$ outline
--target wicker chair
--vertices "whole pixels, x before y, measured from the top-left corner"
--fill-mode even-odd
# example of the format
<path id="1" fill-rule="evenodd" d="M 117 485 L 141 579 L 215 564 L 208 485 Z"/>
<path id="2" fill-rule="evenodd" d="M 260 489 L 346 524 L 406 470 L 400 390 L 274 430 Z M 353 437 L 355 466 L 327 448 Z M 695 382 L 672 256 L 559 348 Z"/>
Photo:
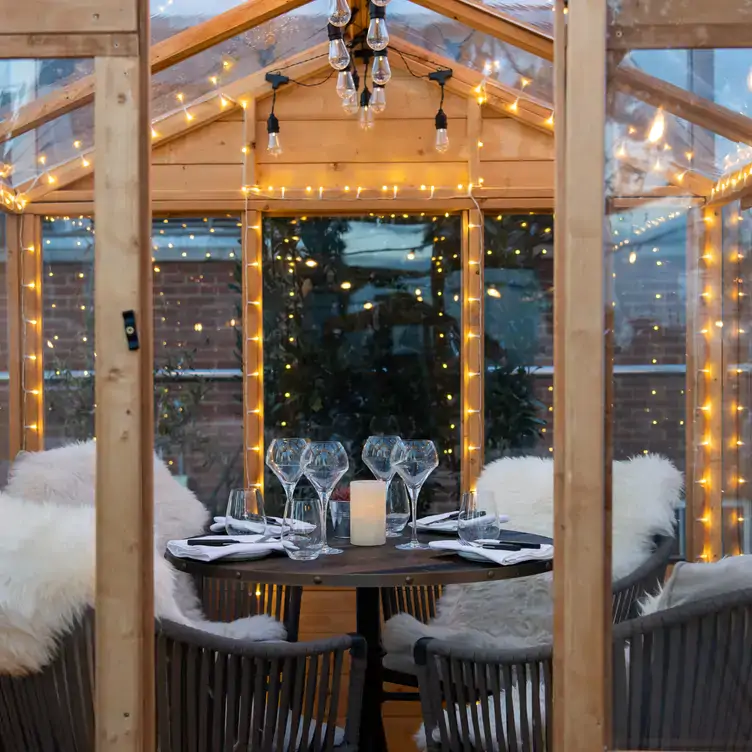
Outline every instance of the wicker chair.
<path id="1" fill-rule="evenodd" d="M 335 730 L 340 698 L 347 691 L 347 722 L 338 752 L 356 751 L 365 667 L 366 642 L 358 636 L 344 636 L 308 643 L 258 643 L 222 638 L 168 622 L 157 624 L 156 650 L 157 741 L 160 752 L 222 752 L 226 750 L 256 752 L 327 751 L 335 748 Z M 21 677 L 0 675 L 0 748 L 5 752 L 94 752 L 94 645 L 93 614 L 91 610 L 60 642 L 55 659 L 40 672 Z M 343 691 L 344 668 L 348 651 L 350 656 L 349 687 Z"/>
<path id="2" fill-rule="evenodd" d="M 645 595 L 655 593 L 664 581 L 669 561 L 676 544 L 676 538 L 667 536 L 654 536 L 654 552 L 644 563 L 633 572 L 613 584 L 613 623 L 617 624 L 637 615 L 637 606 Z M 440 586 L 381 588 L 382 609 L 385 621 L 399 613 L 407 613 L 425 623 L 436 616 L 437 603 L 442 591 Z M 393 657 L 388 654 L 385 658 L 383 672 L 384 681 L 405 686 L 417 687 L 418 683 L 414 668 L 406 656 Z M 389 700 L 418 700 L 417 693 L 386 693 Z"/>
<path id="3" fill-rule="evenodd" d="M 614 627 L 613 718 L 614 749 L 669 750 L 752 750 L 752 652 L 749 647 L 752 630 L 752 588 L 627 621 Z M 551 749 L 552 693 L 552 657 L 550 647 L 527 651 L 479 651 L 432 639 L 422 639 L 415 648 L 425 728 L 438 730 L 439 740 L 427 739 L 430 752 L 455 752 L 475 749 L 544 752 Z M 457 713 L 445 713 L 443 709 L 457 706 Z"/>

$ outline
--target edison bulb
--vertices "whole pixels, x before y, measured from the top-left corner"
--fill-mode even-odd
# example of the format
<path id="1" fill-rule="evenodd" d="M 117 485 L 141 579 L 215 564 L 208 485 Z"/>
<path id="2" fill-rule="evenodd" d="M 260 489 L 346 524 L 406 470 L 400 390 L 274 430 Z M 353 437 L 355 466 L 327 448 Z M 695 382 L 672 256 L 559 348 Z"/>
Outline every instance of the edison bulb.
<path id="1" fill-rule="evenodd" d="M 368 45 L 372 50 L 377 51 L 385 49 L 389 43 L 389 36 L 385 18 L 372 17 L 370 21 L 366 40 Z"/>
<path id="2" fill-rule="evenodd" d="M 370 105 L 367 105 L 360 108 L 359 119 L 359 125 L 364 130 L 370 130 L 374 124 L 374 112 Z"/>
<path id="3" fill-rule="evenodd" d="M 392 74 L 387 55 L 383 54 L 384 55 L 375 55 L 373 59 L 372 70 L 372 78 L 373 82 L 383 86 L 390 80 Z"/>
<path id="4" fill-rule="evenodd" d="M 282 152 L 282 147 L 279 138 L 279 132 L 269 132 L 268 137 L 267 152 L 274 157 L 279 156 Z"/>
<path id="5" fill-rule="evenodd" d="M 338 73 L 336 88 L 337 94 L 343 99 L 347 96 L 352 93 L 354 94 L 356 90 L 352 74 L 349 70 L 345 70 Z"/>
<path id="6" fill-rule="evenodd" d="M 351 19 L 351 9 L 347 0 L 330 0 L 328 12 L 328 20 L 334 27 L 345 27 Z"/>
<path id="7" fill-rule="evenodd" d="M 347 114 L 354 115 L 358 114 L 360 108 L 356 90 L 347 94 L 342 100 L 342 104 L 343 108 Z"/>
<path id="8" fill-rule="evenodd" d="M 379 7 L 383 7 L 387 6 L 390 1 L 391 0 L 371 0 L 372 4 Z"/>
<path id="9" fill-rule="evenodd" d="M 339 71 L 346 69 L 350 63 L 350 56 L 345 43 L 342 38 L 337 38 L 329 40 L 329 50 L 328 57 L 331 67 Z"/>
<path id="10" fill-rule="evenodd" d="M 370 109 L 372 109 L 375 114 L 379 114 L 385 111 L 386 107 L 385 87 L 375 84 L 369 104 Z"/>
<path id="11" fill-rule="evenodd" d="M 443 153 L 447 151 L 449 147 L 449 139 L 448 132 L 446 128 L 437 128 L 436 133 L 435 148 L 437 152 Z"/>

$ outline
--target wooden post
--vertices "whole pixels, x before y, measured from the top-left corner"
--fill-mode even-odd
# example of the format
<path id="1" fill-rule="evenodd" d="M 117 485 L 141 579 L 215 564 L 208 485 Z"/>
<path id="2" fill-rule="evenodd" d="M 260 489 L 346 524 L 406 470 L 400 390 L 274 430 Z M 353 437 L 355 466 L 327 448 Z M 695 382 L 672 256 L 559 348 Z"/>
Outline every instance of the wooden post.
<path id="1" fill-rule="evenodd" d="M 604 425 L 606 364 L 605 344 L 604 177 L 604 146 L 606 95 L 606 0 L 583 0 L 569 4 L 564 81 L 558 72 L 557 102 L 561 103 L 561 85 L 566 85 L 566 113 L 557 113 L 557 128 L 564 122 L 564 175 L 559 177 L 557 203 L 565 196 L 576 196 L 578 200 L 557 205 L 557 239 L 563 238 L 565 254 L 559 258 L 555 289 L 556 396 L 557 400 L 555 463 L 557 480 L 555 505 L 554 748 L 582 752 L 601 752 L 610 745 L 611 581 L 608 476 Z M 556 15 L 561 47 L 563 6 L 558 3 Z"/>
<path id="2" fill-rule="evenodd" d="M 483 437 L 484 407 L 483 403 L 484 373 L 484 356 L 483 351 L 484 323 L 483 308 L 484 304 L 483 241 L 483 213 L 476 208 L 463 213 L 462 230 L 462 331 L 463 335 L 461 361 L 463 365 L 462 398 L 462 431 L 461 486 L 463 491 L 473 490 L 483 464 Z"/>
<path id="3" fill-rule="evenodd" d="M 10 459 L 14 458 L 21 450 L 38 451 L 44 448 L 44 400 L 42 332 L 42 292 L 41 217 L 29 215 L 8 215 L 7 220 L 8 257 L 7 262 L 7 282 L 9 325 L 9 398 Z"/>
<path id="4" fill-rule="evenodd" d="M 262 225 L 261 212 L 247 211 L 243 215 L 243 271 L 242 288 L 243 310 L 242 328 L 243 336 L 243 391 L 244 413 L 244 466 L 246 487 L 254 486 L 263 490 L 264 476 L 264 411 L 263 356 L 263 334 Z"/>
<path id="5" fill-rule="evenodd" d="M 96 714 L 98 751 L 147 752 L 155 747 L 154 702 L 153 523 L 153 328 L 151 264 L 149 69 L 149 9 L 147 0 L 134 0 L 138 15 L 138 45 L 142 56 L 96 59 L 95 137 L 98 157 L 95 184 L 97 235 L 95 258 L 95 286 L 97 486 L 96 607 Z"/>
<path id="6" fill-rule="evenodd" d="M 484 435 L 484 396 L 485 374 L 484 345 L 484 308 L 485 304 L 483 243 L 484 239 L 484 215 L 477 207 L 469 210 L 463 221 L 462 281 L 463 285 L 462 314 L 463 345 L 462 360 L 463 367 L 462 386 L 462 438 L 461 485 L 463 491 L 474 489 L 483 465 L 485 444 Z M 480 143 L 482 131 L 482 118 L 481 105 L 475 97 L 467 100 L 468 132 L 468 177 L 470 194 L 483 183 L 480 173 Z"/>
<path id="7" fill-rule="evenodd" d="M 700 307 L 697 321 L 699 325 L 698 372 L 693 413 L 686 418 L 696 421 L 694 436 L 695 457 L 693 478 L 688 480 L 694 485 L 693 517 L 687 522 L 693 526 L 693 555 L 704 561 L 715 561 L 722 556 L 722 527 L 721 523 L 723 446 L 723 349 L 722 268 L 723 260 L 722 237 L 722 208 L 709 208 L 703 210 L 700 236 L 702 249 L 698 273 L 698 296 L 694 303 Z M 697 509 L 701 513 L 695 518 Z"/>

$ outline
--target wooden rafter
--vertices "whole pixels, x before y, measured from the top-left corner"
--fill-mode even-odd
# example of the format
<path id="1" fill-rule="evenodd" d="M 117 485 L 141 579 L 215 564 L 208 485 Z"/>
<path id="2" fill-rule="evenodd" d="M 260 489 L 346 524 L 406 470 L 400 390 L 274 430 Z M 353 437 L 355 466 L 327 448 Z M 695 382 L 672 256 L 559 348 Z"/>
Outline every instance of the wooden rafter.
<path id="1" fill-rule="evenodd" d="M 612 81 L 620 91 L 635 97 L 655 107 L 661 107 L 665 110 L 698 126 L 705 128 L 734 142 L 752 144 L 752 119 L 705 99 L 674 85 L 651 76 L 635 68 L 617 68 Z"/>
<path id="2" fill-rule="evenodd" d="M 716 203 L 725 204 L 738 199 L 743 199 L 749 196 L 752 191 L 752 162 L 749 162 L 722 176 L 714 185 L 709 195 L 711 202 Z"/>
<path id="3" fill-rule="evenodd" d="M 670 160 L 656 172 L 672 186 L 685 189 L 689 194 L 700 197 L 709 197 L 713 189 L 713 181 L 705 176 L 691 169 L 683 167 Z M 619 162 L 629 166 L 642 173 L 646 174 L 654 170 L 646 160 L 630 155 L 618 156 Z"/>
<path id="4" fill-rule="evenodd" d="M 531 53 L 546 60 L 553 61 L 553 39 L 543 31 L 520 21 L 491 7 L 472 0 L 412 0 L 414 3 L 461 23 L 480 32 L 488 34 L 499 40 Z"/>
<path id="5" fill-rule="evenodd" d="M 151 73 L 155 74 L 228 39 L 305 4 L 311 0 L 249 0 L 247 2 L 232 8 L 204 22 L 180 32 L 152 46 L 150 51 Z M 21 108 L 15 116 L 0 123 L 0 142 L 27 132 L 67 113 L 91 103 L 94 98 L 94 75 L 88 75 L 46 96 L 40 97 Z"/>
<path id="6" fill-rule="evenodd" d="M 283 60 L 230 84 L 219 93 L 213 94 L 152 124 L 152 147 L 160 146 L 206 125 L 235 110 L 241 109 L 246 98 L 261 96 L 272 91 L 265 79 L 266 73 L 293 68 L 292 76 L 297 80 L 309 77 L 328 67 L 326 43 L 322 43 Z M 19 193 L 29 201 L 37 201 L 50 193 L 73 183 L 94 172 L 95 150 L 69 161 L 50 171 L 54 178 L 54 183 L 39 183 L 28 181 L 19 187 Z"/>
<path id="7" fill-rule="evenodd" d="M 390 37 L 390 48 L 397 52 L 391 59 L 397 61 L 401 53 L 407 60 L 401 63 L 415 74 L 424 75 L 437 68 L 451 68 L 454 74 L 447 84 L 447 89 L 465 97 L 477 97 L 476 89 L 484 79 L 481 73 L 435 53 L 431 52 L 395 36 Z M 528 96 L 524 96 L 517 90 L 492 80 L 486 80 L 485 87 L 487 100 L 483 103 L 535 129 L 549 134 L 553 133 L 552 106 Z"/>

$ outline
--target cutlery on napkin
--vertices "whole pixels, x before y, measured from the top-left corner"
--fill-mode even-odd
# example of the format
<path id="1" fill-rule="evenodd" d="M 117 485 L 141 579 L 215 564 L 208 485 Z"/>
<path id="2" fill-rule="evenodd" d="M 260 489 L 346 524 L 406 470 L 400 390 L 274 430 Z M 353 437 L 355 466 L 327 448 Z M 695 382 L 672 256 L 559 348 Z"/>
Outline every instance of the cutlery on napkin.
<path id="1" fill-rule="evenodd" d="M 503 549 L 496 546 L 490 547 L 494 542 L 489 541 L 489 547 L 483 547 L 469 546 L 457 540 L 443 540 L 429 542 L 430 548 L 434 550 L 459 552 L 461 551 L 470 552 L 499 565 L 514 565 L 528 561 L 543 560 L 549 560 L 553 558 L 553 545 L 543 544 L 537 549 L 525 548 Z M 498 541 L 497 545 L 505 545 Z"/>
<path id="2" fill-rule="evenodd" d="M 277 536 L 281 534 L 283 521 L 281 518 L 268 516 L 267 519 L 266 534 Z M 224 533 L 226 529 L 225 516 L 215 516 L 210 527 L 211 532 L 216 533 Z M 252 522 L 244 521 L 242 524 L 247 527 L 250 533 L 263 533 L 262 525 Z"/>
<path id="3" fill-rule="evenodd" d="M 167 549 L 173 556 L 209 562 L 231 556 L 235 559 L 239 559 L 243 555 L 254 555 L 276 551 L 283 552 L 284 548 L 282 542 L 278 540 L 270 540 L 268 536 L 255 535 L 247 536 L 234 536 L 230 539 L 219 539 L 214 536 L 208 536 L 204 542 L 199 538 L 172 540 L 167 543 Z"/>
<path id="4" fill-rule="evenodd" d="M 439 531 L 456 532 L 458 528 L 458 523 L 459 511 L 427 516 L 417 520 L 417 530 L 430 528 Z M 506 515 L 498 515 L 500 524 L 508 522 L 510 518 Z"/>

